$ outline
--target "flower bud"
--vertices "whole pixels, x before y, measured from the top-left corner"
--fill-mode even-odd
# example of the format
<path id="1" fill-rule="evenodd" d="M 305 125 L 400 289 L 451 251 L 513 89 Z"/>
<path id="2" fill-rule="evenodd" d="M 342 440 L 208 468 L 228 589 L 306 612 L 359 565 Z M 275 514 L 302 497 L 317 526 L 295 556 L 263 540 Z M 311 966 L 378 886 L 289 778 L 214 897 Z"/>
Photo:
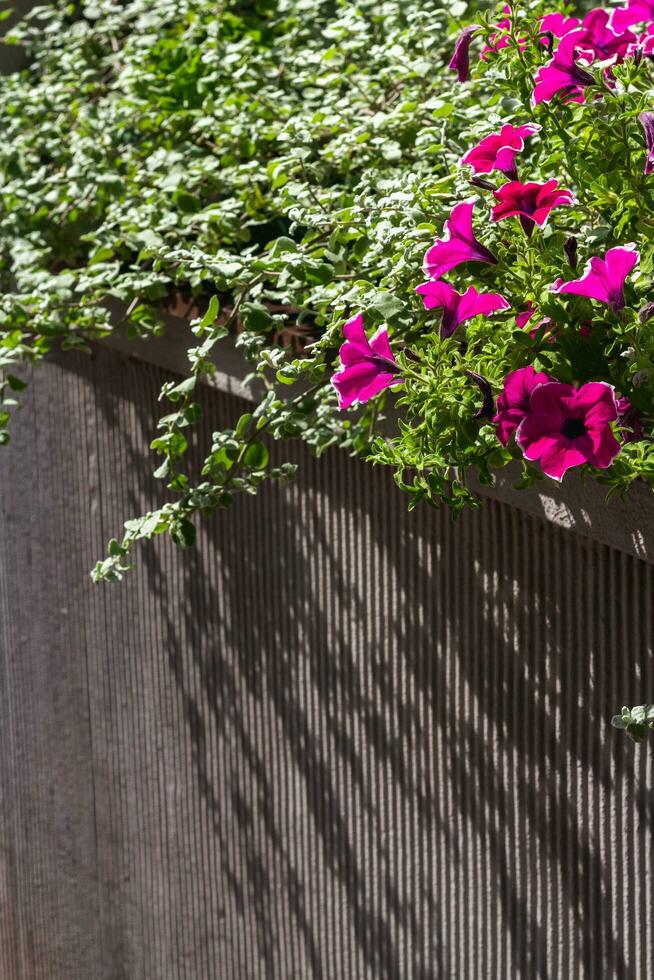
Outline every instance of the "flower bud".
<path id="1" fill-rule="evenodd" d="M 472 176 L 469 181 L 470 184 L 483 189 L 491 190 L 491 191 L 495 190 L 495 185 L 489 181 L 477 176 Z"/>
<path id="2" fill-rule="evenodd" d="M 568 263 L 573 270 L 577 270 L 578 260 L 577 252 L 578 244 L 577 240 L 574 236 L 570 236 L 566 241 L 564 245 L 564 250 Z"/>
<path id="3" fill-rule="evenodd" d="M 645 175 L 654 172 L 654 112 L 648 111 L 644 111 L 639 114 L 639 120 L 643 128 L 647 154 L 644 171 Z"/>
<path id="4" fill-rule="evenodd" d="M 548 54 L 550 57 L 553 53 L 554 43 L 554 36 L 553 31 L 547 30 L 542 32 L 541 36 L 545 40 Z"/>
<path id="5" fill-rule="evenodd" d="M 654 316 L 654 300 L 646 305 L 640 310 L 638 314 L 638 319 L 642 325 Z"/>
<path id="6" fill-rule="evenodd" d="M 479 410 L 474 414 L 473 418 L 479 420 L 491 420 L 495 413 L 494 401 L 491 386 L 488 380 L 482 376 L 470 370 L 464 371 L 468 377 L 478 385 L 482 395 L 482 404 Z"/>
<path id="7" fill-rule="evenodd" d="M 449 63 L 449 68 L 457 73 L 458 79 L 461 83 L 467 81 L 470 76 L 469 65 L 469 50 L 473 34 L 479 30 L 479 25 L 470 25 L 464 29 L 457 39 L 452 57 Z"/>

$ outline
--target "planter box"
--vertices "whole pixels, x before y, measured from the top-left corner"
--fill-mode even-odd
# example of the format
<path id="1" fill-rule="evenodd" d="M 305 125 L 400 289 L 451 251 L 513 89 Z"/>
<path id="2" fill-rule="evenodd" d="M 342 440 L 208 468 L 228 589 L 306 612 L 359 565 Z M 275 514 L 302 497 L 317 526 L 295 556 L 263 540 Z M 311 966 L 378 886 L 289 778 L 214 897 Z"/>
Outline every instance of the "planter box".
<path id="1" fill-rule="evenodd" d="M 515 486 L 521 475 L 520 467 L 516 465 L 499 472 L 494 487 L 487 487 L 473 479 L 473 487 L 482 497 L 501 501 L 562 528 L 571 530 L 639 558 L 654 562 L 654 491 L 644 483 L 634 485 L 624 499 L 619 497 L 606 501 L 606 488 L 573 472 L 569 473 L 562 484 L 546 478 L 527 490 L 516 491 Z M 167 314 L 165 335 L 155 340 L 135 342 L 119 332 L 104 342 L 112 349 L 180 375 L 188 375 L 187 349 L 196 342 L 186 320 Z M 252 392 L 243 382 L 250 370 L 238 349 L 223 341 L 216 356 L 217 374 L 207 382 L 219 390 L 249 400 L 253 398 Z M 392 435 L 395 426 L 390 422 L 388 429 Z M 119 320 L 122 309 L 115 314 Z"/>
<path id="2" fill-rule="evenodd" d="M 140 513 L 162 500 L 147 444 L 154 434 L 164 368 L 176 370 L 170 343 L 150 346 L 144 361 L 107 348 L 54 357 L 40 369 L 2 457 L 0 508 L 0 615 L 3 657 L 0 661 L 0 975 L 15 980 L 150 980 L 465 980 L 479 978 L 646 980 L 653 968 L 651 746 L 636 747 L 608 725 L 614 709 L 649 698 L 654 688 L 652 649 L 652 527 L 650 498 L 636 493 L 628 503 L 597 507 L 592 486 L 555 488 L 548 482 L 526 497 L 499 486 L 481 508 L 453 523 L 448 513 L 422 508 L 410 515 L 389 474 L 335 453 L 315 462 L 300 444 L 275 449 L 301 465 L 296 484 L 271 488 L 200 527 L 197 549 L 182 553 L 163 540 L 142 547 L 138 570 L 121 586 L 92 586 L 87 573 L 125 517 Z M 213 430 L 229 424 L 242 409 L 242 383 L 224 363 L 222 390 L 206 387 L 201 394 L 205 414 L 194 455 L 199 460 Z"/>

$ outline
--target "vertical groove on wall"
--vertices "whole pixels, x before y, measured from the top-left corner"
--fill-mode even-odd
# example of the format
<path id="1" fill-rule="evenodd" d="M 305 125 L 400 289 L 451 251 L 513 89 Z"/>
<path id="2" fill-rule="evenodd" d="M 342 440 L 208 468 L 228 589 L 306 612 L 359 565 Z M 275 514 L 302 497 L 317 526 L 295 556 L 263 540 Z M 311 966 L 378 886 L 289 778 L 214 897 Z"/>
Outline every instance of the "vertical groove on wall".
<path id="1" fill-rule="evenodd" d="M 198 548 L 182 553 L 161 539 L 140 548 L 137 569 L 119 586 L 92 586 L 87 572 L 124 521 L 166 498 L 146 448 L 155 430 L 161 371 L 100 350 L 91 358 L 70 354 L 45 366 L 14 427 L 14 443 L 3 453 L 0 570 L 0 971 L 7 980 L 469 980 L 500 977 L 536 980 L 646 980 L 652 974 L 652 757 L 649 744 L 635 747 L 607 725 L 613 711 L 653 695 L 652 566 L 493 501 L 453 522 L 447 510 L 409 512 L 387 474 L 337 454 L 315 462 L 299 445 L 273 447 L 274 457 L 301 463 L 297 483 L 273 487 L 198 526 Z M 213 431 L 233 422 L 242 409 L 238 400 L 207 390 L 190 466 L 197 468 Z"/>

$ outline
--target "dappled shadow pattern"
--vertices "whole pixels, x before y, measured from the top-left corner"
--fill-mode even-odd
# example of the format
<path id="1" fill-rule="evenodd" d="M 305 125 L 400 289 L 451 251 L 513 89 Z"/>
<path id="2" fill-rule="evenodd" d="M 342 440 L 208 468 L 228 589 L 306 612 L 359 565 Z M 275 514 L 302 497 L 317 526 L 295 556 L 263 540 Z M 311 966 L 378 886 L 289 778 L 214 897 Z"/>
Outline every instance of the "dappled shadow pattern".
<path id="1" fill-rule="evenodd" d="M 447 512 L 407 512 L 388 475 L 336 454 L 317 463 L 298 445 L 274 451 L 301 464 L 298 483 L 284 489 L 269 487 L 200 528 L 197 550 L 181 553 L 161 541 L 143 547 L 137 574 L 141 622 L 136 630 L 126 604 L 129 585 L 102 595 L 106 618 L 118 626 L 105 656 L 116 657 L 118 636 L 126 657 L 166 668 L 151 696 L 181 706 L 177 729 L 172 708 L 158 706 L 180 748 L 180 773 L 188 761 L 189 794 L 168 819 L 196 828 L 187 852 L 198 857 L 191 872 L 194 908 L 206 917 L 204 966 L 187 975 L 225 980 L 466 980 L 476 978 L 644 980 L 651 969 L 653 918 L 647 881 L 651 870 L 652 782 L 647 748 L 636 750 L 606 727 L 612 710 L 653 690 L 650 566 L 493 502 L 453 523 Z M 105 446 L 99 486 L 109 486 L 118 455 L 126 474 L 119 500 L 102 500 L 103 534 L 116 533 L 120 519 L 159 500 L 146 447 L 154 429 L 159 371 L 101 352 L 94 361 L 68 357 L 61 367 L 96 388 L 97 438 Z M 205 419 L 198 436 L 198 461 L 214 429 L 231 422 L 243 408 L 233 397 L 204 392 Z M 132 831 L 152 804 L 136 793 L 129 806 Z M 115 680 L 111 698 L 135 698 Z M 179 960 L 161 976 L 186 977 Z M 164 827 L 165 848 L 175 835 Z"/>

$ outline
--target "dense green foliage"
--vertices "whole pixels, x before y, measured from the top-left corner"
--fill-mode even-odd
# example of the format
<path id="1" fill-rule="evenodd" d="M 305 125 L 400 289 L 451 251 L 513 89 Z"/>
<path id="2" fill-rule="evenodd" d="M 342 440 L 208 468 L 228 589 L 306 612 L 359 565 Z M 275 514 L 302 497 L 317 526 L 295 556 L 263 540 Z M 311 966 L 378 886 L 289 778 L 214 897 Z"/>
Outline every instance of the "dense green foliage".
<path id="1" fill-rule="evenodd" d="M 339 414 L 329 380 L 338 351 L 341 322 L 353 306 L 367 310 L 371 322 L 386 322 L 406 333 L 416 325 L 413 290 L 423 251 L 435 232 L 434 219 L 454 182 L 449 170 L 461 147 L 445 134 L 449 118 L 473 119 L 476 109 L 446 69 L 448 15 L 435 3 L 314 0 L 217 4 L 203 0 L 132 0 L 121 5 L 105 0 L 84 5 L 61 3 L 37 9 L 19 33 L 33 60 L 28 72 L 1 80 L 0 105 L 6 124 L 0 159 L 2 182 L 1 242 L 3 365 L 8 374 L 22 358 L 38 358 L 56 342 L 75 347 L 112 329 L 107 296 L 125 304 L 124 329 L 141 336 L 161 329 L 161 314 L 169 305 L 192 299 L 207 314 L 196 324 L 190 381 L 165 392 L 174 409 L 164 417 L 154 448 L 162 457 L 157 473 L 177 496 L 156 514 L 129 523 L 126 539 L 96 573 L 109 579 L 120 575 L 131 539 L 169 530 L 180 544 L 192 541 L 192 515 L 230 504 L 235 491 L 252 490 L 268 473 L 268 456 L 257 435 L 264 428 L 277 437 L 303 437 L 319 452 L 336 443 L 365 453 L 380 405 L 352 418 Z M 213 348 L 239 320 L 239 344 L 270 392 L 254 412 L 207 447 L 206 482 L 191 488 L 184 472 L 185 430 L 199 415 L 192 398 L 195 377 L 212 369 Z M 288 397 L 287 386 L 300 378 L 300 395 Z M 310 340 L 320 343 L 296 358 Z"/>
<path id="2" fill-rule="evenodd" d="M 143 337 L 161 330 L 164 310 L 185 304 L 199 312 L 189 339 L 189 379 L 162 392 L 169 405 L 153 447 L 169 500 L 157 512 L 132 520 L 93 575 L 112 580 L 129 567 L 134 540 L 168 531 L 182 545 L 193 543 L 195 515 L 230 505 L 237 491 L 254 492 L 263 479 L 291 477 L 293 467 L 272 468 L 261 434 L 306 440 L 317 453 L 337 444 L 394 468 L 398 484 L 417 502 L 475 503 L 467 474 L 490 482 L 493 469 L 522 456 L 514 443 L 502 448 L 490 420 L 476 417 L 481 395 L 469 371 L 483 376 L 496 396 L 508 371 L 527 365 L 575 385 L 590 380 L 608 381 L 635 406 L 645 437 L 625 444 L 612 467 L 594 473 L 613 490 L 625 490 L 636 477 L 654 481 L 652 441 L 654 338 L 650 320 L 637 312 L 648 301 L 654 257 L 651 179 L 643 174 L 644 142 L 637 116 L 647 106 L 652 78 L 647 58 L 614 68 L 617 85 L 609 88 L 602 68 L 594 69 L 597 93 L 581 104 L 530 104 L 534 74 L 550 57 L 538 34 L 542 3 L 516 9 L 507 47 L 479 62 L 480 41 L 493 35 L 498 8 L 477 14 L 473 80 L 462 85 L 447 65 L 466 4 L 324 0 L 109 2 L 61 3 L 37 9 L 19 32 L 32 60 L 27 72 L 1 80 L 0 97 L 6 132 L 0 155 L 2 177 L 0 231 L 3 427 L 21 383 L 12 371 L 17 361 L 40 358 L 54 343 L 77 348 L 115 328 Z M 455 204 L 476 195 L 476 230 L 499 259 L 498 265 L 453 270 L 453 283 L 503 293 L 512 309 L 494 318 L 476 318 L 450 338 L 439 337 L 438 315 L 425 309 L 414 288 L 423 280 L 422 259 Z M 517 219 L 490 224 L 490 208 L 501 174 L 489 174 L 488 188 L 470 185 L 471 171 L 458 163 L 463 152 L 506 121 L 543 127 L 518 160 L 521 181 L 557 179 L 577 196 L 575 206 L 555 211 L 547 225 L 526 239 Z M 193 395 L 198 379 L 220 361 L 220 345 L 236 342 L 268 392 L 254 410 L 214 437 L 198 486 L 185 473 L 188 428 L 200 417 Z M 404 376 L 403 389 L 383 394 L 354 412 L 339 412 L 330 378 L 337 366 L 344 321 L 361 310 L 368 329 L 385 324 Z M 628 286 L 627 309 L 616 313 L 589 300 L 551 294 L 556 277 L 571 278 L 563 245 L 574 234 L 580 263 L 612 246 L 636 241 L 642 258 Z M 393 399 L 403 416 L 396 439 L 379 438 L 379 425 L 386 400 Z M 558 328 L 524 331 L 514 317 L 530 302 Z M 522 460 L 523 484 L 543 477 L 538 468 Z M 108 311 L 110 297 L 122 304 L 120 324 Z"/>
<path id="3" fill-rule="evenodd" d="M 554 99 L 531 107 L 535 75 L 551 56 L 537 20 L 550 10 L 538 1 L 512 8 L 504 47 L 479 60 L 480 44 L 493 38 L 502 7 L 476 12 L 472 79 L 462 84 L 447 66 L 468 5 L 458 0 L 445 7 L 433 0 L 223 0 L 95 0 L 59 3 L 37 8 L 12 36 L 28 49 L 29 68 L 0 80 L 4 138 L 0 147 L 0 442 L 9 439 L 10 416 L 22 387 L 19 364 L 41 359 L 54 345 L 79 349 L 117 329 L 139 338 L 161 332 L 167 310 L 192 309 L 188 378 L 163 388 L 164 412 L 153 447 L 164 500 L 158 511 L 130 520 L 92 576 L 115 581 L 129 568 L 137 539 L 168 533 L 182 547 L 194 543 L 196 517 L 230 505 L 238 492 L 255 493 L 262 480 L 292 478 L 292 465 L 272 466 L 264 437 L 304 439 L 318 454 L 335 444 L 393 469 L 411 504 L 446 502 L 456 510 L 475 501 L 469 477 L 491 482 L 493 470 L 519 459 L 523 485 L 544 477 L 512 438 L 504 447 L 483 401 L 494 402 L 508 373 L 527 366 L 573 386 L 602 381 L 631 401 L 638 431 L 614 428 L 621 450 L 610 466 L 588 470 L 611 491 L 626 491 L 635 478 L 654 483 L 654 305 L 650 304 L 654 266 L 654 175 L 644 174 L 645 144 L 638 114 L 653 110 L 651 59 L 631 56 L 607 75 L 605 63 L 592 64 L 583 103 Z M 457 289 L 501 293 L 510 309 L 491 317 L 477 316 L 445 338 L 438 311 L 426 311 L 415 287 L 424 279 L 423 257 L 457 202 L 475 198 L 475 231 L 498 263 L 456 267 L 447 278 Z M 491 216 L 504 176 L 496 171 L 475 182 L 461 154 L 506 123 L 539 123 L 541 131 L 518 156 L 520 181 L 557 181 L 577 198 L 527 237 L 517 218 L 493 222 Z M 200 379 L 214 370 L 224 344 L 237 344 L 266 393 L 252 411 L 212 437 L 199 485 L 185 472 L 189 429 L 201 416 L 193 395 Z M 338 366 L 343 324 L 361 311 L 367 331 L 386 326 L 402 382 L 352 411 L 340 412 L 330 380 Z M 554 281 L 579 276 L 586 260 L 633 241 L 641 259 L 627 282 L 624 309 L 551 292 Z M 640 740 L 652 719 L 650 704 L 617 715 L 612 723 Z M 530 303 L 550 323 L 524 330 L 515 319 Z M 392 439 L 380 427 L 389 400 L 402 416 Z"/>

